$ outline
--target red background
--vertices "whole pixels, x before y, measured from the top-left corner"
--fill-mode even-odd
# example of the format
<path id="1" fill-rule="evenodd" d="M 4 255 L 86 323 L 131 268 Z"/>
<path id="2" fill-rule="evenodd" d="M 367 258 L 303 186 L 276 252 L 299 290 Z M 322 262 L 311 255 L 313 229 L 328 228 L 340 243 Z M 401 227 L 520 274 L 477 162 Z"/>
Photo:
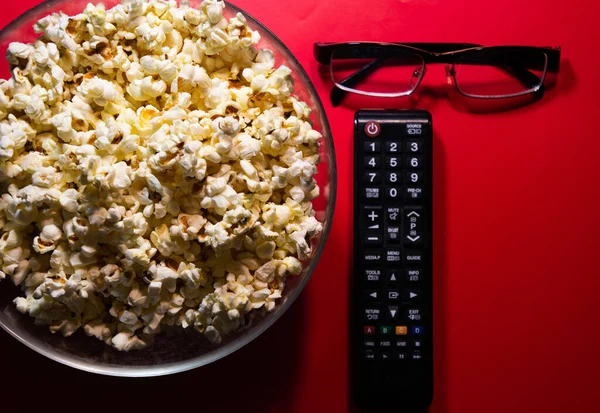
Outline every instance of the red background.
<path id="1" fill-rule="evenodd" d="M 134 406 L 140 408 L 185 405 L 197 411 L 230 411 L 243 404 L 241 411 L 271 412 L 348 411 L 347 365 L 347 286 L 350 275 L 352 195 L 352 122 L 355 106 L 332 108 L 328 100 L 330 81 L 321 76 L 311 54 L 314 41 L 374 40 L 383 41 L 458 41 L 488 44 L 558 45 L 564 50 L 559 84 L 541 102 L 509 112 L 483 115 L 458 110 L 447 97 L 443 69 L 428 70 L 425 95 L 417 105 L 430 111 L 434 118 L 435 317 L 435 398 L 431 413 L 504 413 L 508 412 L 599 413 L 600 356 L 599 309 L 600 275 L 595 260 L 598 256 L 599 155 L 600 143 L 598 132 L 600 85 L 600 39 L 594 0 L 581 1 L 377 0 L 307 0 L 299 1 L 237 0 L 233 2 L 260 20 L 287 44 L 307 71 L 323 97 L 336 145 L 339 184 L 334 224 L 321 263 L 301 298 L 268 332 L 240 351 L 207 367 L 169 377 L 132 380 L 96 376 L 67 368 L 32 352 L 2 332 L 0 336 L 0 392 L 4 409 L 10 404 L 42 407 L 50 403 L 65 406 Z M 6 24 L 40 0 L 3 1 L 0 26 Z"/>

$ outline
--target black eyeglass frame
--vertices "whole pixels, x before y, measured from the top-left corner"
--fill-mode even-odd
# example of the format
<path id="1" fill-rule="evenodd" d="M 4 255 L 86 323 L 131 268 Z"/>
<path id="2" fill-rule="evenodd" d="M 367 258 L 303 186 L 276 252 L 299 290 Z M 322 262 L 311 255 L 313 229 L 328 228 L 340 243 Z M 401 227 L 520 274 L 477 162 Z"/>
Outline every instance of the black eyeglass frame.
<path id="1" fill-rule="evenodd" d="M 492 99 L 512 98 L 531 94 L 535 94 L 538 99 L 544 95 L 544 84 L 547 73 L 558 74 L 560 63 L 560 47 L 510 46 L 486 46 L 469 43 L 397 43 L 375 42 L 359 42 L 327 43 L 315 42 L 314 47 L 314 57 L 319 63 L 330 66 L 330 74 L 335 86 L 342 91 L 371 96 L 386 97 L 396 97 L 407 96 L 414 92 L 418 87 L 425 74 L 427 64 L 438 63 L 451 64 L 451 74 L 455 86 L 461 95 L 471 98 Z M 461 89 L 456 77 L 455 64 L 465 58 L 473 59 L 472 62 L 477 62 L 476 57 L 483 52 L 509 52 L 520 54 L 519 61 L 491 62 L 481 61 L 482 64 L 500 65 L 526 86 L 530 88 L 522 92 L 500 95 L 481 95 L 466 93 Z M 412 89 L 404 92 L 392 93 L 369 92 L 357 90 L 351 87 L 382 65 L 386 58 L 394 57 L 394 51 L 403 52 L 410 52 L 420 57 L 423 63 L 418 79 Z M 333 54 L 338 58 L 359 59 L 375 59 L 356 72 L 339 82 L 335 82 L 331 61 Z M 544 67 L 539 67 L 541 62 L 536 59 L 540 51 L 545 56 Z M 542 72 L 541 78 L 530 71 L 531 68 Z"/>

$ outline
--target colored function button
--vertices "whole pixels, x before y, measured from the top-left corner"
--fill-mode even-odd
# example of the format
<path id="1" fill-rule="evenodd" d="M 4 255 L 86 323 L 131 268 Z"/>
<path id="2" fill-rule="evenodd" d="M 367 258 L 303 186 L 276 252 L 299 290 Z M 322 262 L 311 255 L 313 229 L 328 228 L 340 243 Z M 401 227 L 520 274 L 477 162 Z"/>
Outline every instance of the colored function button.
<path id="1" fill-rule="evenodd" d="M 406 335 L 408 334 L 408 330 L 407 326 L 396 326 L 395 329 L 395 334 L 398 335 Z"/>
<path id="2" fill-rule="evenodd" d="M 374 326 L 364 326 L 364 334 L 367 335 L 371 335 L 375 334 L 376 330 Z"/>
<path id="3" fill-rule="evenodd" d="M 411 334 L 414 335 L 422 335 L 424 331 L 422 326 L 412 326 L 411 330 Z"/>
<path id="4" fill-rule="evenodd" d="M 384 335 L 388 335 L 391 334 L 392 328 L 389 326 L 380 326 L 379 329 L 380 334 Z"/>

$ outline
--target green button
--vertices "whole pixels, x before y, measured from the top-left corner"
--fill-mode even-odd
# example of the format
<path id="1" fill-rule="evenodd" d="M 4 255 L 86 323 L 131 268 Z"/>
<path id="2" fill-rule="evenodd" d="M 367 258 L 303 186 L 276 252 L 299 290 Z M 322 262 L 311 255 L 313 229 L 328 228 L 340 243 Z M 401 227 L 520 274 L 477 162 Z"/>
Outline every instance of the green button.
<path id="1" fill-rule="evenodd" d="M 392 328 L 389 326 L 380 326 L 380 334 L 385 335 L 391 334 Z"/>

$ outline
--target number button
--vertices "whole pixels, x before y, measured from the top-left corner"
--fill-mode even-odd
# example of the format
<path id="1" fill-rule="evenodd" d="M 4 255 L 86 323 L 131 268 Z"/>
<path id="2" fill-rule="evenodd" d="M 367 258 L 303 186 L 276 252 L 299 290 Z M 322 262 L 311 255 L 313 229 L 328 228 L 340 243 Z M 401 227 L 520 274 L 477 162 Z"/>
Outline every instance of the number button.
<path id="1" fill-rule="evenodd" d="M 406 177 L 406 182 L 414 184 L 419 184 L 421 183 L 423 178 L 423 174 L 420 172 L 407 172 Z"/>
<path id="2" fill-rule="evenodd" d="M 397 142 L 385 142 L 385 152 L 388 153 L 395 153 L 400 152 L 401 147 L 399 143 Z"/>
<path id="3" fill-rule="evenodd" d="M 380 152 L 381 148 L 380 142 L 365 142 L 364 145 L 364 149 L 365 153 L 375 153 Z"/>
<path id="4" fill-rule="evenodd" d="M 393 187 L 389 188 L 386 188 L 386 198 L 389 199 L 396 199 L 400 198 L 401 195 L 400 194 L 401 191 L 397 188 Z"/>
<path id="5" fill-rule="evenodd" d="M 400 173 L 394 172 L 386 172 L 385 176 L 386 178 L 385 179 L 386 183 L 391 184 L 400 184 L 401 182 L 401 177 Z"/>
<path id="6" fill-rule="evenodd" d="M 381 182 L 381 174 L 378 172 L 369 172 L 364 174 L 364 181 L 365 183 L 374 184 L 380 184 Z"/>
<path id="7" fill-rule="evenodd" d="M 365 167 L 370 168 L 379 168 L 381 165 L 381 158 L 378 156 L 369 156 L 365 157 Z"/>
<path id="8" fill-rule="evenodd" d="M 398 157 L 386 157 L 386 166 L 392 168 L 400 168 L 401 166 L 401 159 Z"/>
<path id="9" fill-rule="evenodd" d="M 417 140 L 407 140 L 406 143 L 406 148 L 407 152 L 416 154 L 422 152 L 422 142 Z"/>
<path id="10" fill-rule="evenodd" d="M 406 158 L 406 167 L 409 168 L 418 168 L 422 167 L 422 157 L 420 156 L 411 156 Z"/>

